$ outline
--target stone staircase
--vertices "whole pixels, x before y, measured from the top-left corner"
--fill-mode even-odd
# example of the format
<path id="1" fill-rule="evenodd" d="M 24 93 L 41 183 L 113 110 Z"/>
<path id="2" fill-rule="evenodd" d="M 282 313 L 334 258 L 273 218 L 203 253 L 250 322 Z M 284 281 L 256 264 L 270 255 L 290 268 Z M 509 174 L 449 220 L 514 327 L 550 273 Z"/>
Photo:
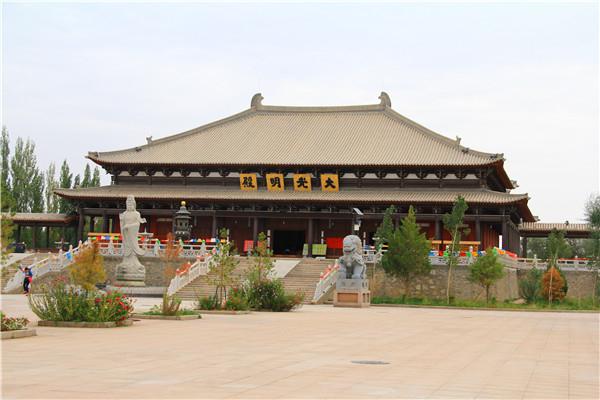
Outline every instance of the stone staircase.
<path id="1" fill-rule="evenodd" d="M 310 304 L 315 292 L 315 288 L 320 278 L 321 273 L 325 272 L 325 271 L 329 265 L 333 266 L 335 264 L 335 260 L 331 259 L 304 259 L 283 278 L 284 287 L 289 291 L 299 291 L 305 293 L 305 298 L 303 304 Z"/>
<path id="2" fill-rule="evenodd" d="M 4 293 L 5 286 L 18 270 L 20 264 L 24 267 L 30 266 L 38 261 L 43 259 L 47 257 L 47 253 L 32 253 L 27 256 L 19 259 L 13 262 L 10 262 L 6 265 L 2 264 L 2 270 L 1 274 L 0 287 L 1 292 Z M 12 291 L 18 294 L 21 290 L 17 291 Z"/>
<path id="3" fill-rule="evenodd" d="M 333 265 L 336 260 L 325 260 L 303 259 L 282 279 L 285 287 L 289 291 L 300 291 L 306 294 L 304 304 L 309 304 L 313 297 L 316 285 L 320 278 L 320 274 L 325 271 L 328 265 Z M 196 300 L 198 296 L 206 295 L 211 296 L 215 294 L 215 287 L 208 284 L 202 275 L 191 282 L 174 295 L 184 300 Z M 237 276 L 239 282 L 242 283 L 246 278 L 246 274 L 253 260 L 242 258 L 233 274 Z"/>

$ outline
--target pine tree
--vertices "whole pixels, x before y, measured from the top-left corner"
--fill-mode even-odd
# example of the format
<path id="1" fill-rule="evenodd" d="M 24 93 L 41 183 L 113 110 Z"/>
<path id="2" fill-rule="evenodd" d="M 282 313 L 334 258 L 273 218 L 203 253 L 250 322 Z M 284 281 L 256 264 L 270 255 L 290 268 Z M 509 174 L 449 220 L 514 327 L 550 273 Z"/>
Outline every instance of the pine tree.
<path id="1" fill-rule="evenodd" d="M 387 244 L 389 239 L 393 234 L 395 229 L 394 223 L 391 216 L 395 212 L 395 207 L 392 205 L 386 209 L 385 214 L 383 220 L 381 224 L 377 229 L 374 235 L 376 239 L 375 246 L 378 249 L 385 244 Z"/>
<path id="2" fill-rule="evenodd" d="M 428 274 L 432 269 L 429 258 L 430 248 L 430 242 L 426 239 L 425 235 L 416 224 L 415 212 L 412 206 L 410 206 L 408 216 L 402 220 L 402 224 L 400 229 L 396 229 L 388 239 L 388 251 L 383 255 L 382 264 L 383 268 L 387 275 L 399 278 L 404 284 L 407 297 L 411 296 L 411 284 L 416 277 Z"/>
<path id="3" fill-rule="evenodd" d="M 450 232 L 451 240 L 451 245 L 448 254 L 447 262 L 448 266 L 447 297 L 447 304 L 450 305 L 450 290 L 452 269 L 458 265 L 459 254 L 461 238 L 463 234 L 467 236 L 471 230 L 463 228 L 463 219 L 468 206 L 465 199 L 459 195 L 454 203 L 451 214 L 445 214 L 443 218 L 443 224 L 445 229 Z"/>

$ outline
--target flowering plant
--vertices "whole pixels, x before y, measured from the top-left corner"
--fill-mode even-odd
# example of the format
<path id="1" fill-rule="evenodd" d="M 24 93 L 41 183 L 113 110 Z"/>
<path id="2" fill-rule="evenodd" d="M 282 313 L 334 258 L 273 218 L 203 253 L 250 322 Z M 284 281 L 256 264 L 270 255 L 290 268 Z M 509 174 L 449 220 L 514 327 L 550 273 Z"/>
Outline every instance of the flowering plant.
<path id="1" fill-rule="evenodd" d="M 1 317 L 1 331 L 9 331 L 22 329 L 29 323 L 28 319 L 24 317 L 10 318 L 5 315 L 2 311 L 0 311 Z"/>
<path id="2" fill-rule="evenodd" d="M 42 320 L 65 321 L 106 322 L 115 322 L 119 325 L 133 313 L 133 300 L 126 295 L 118 291 L 108 292 L 82 290 L 78 287 L 69 285 L 67 278 L 60 276 L 52 281 L 51 287 L 42 286 L 42 295 L 29 296 L 29 305 L 32 311 Z"/>

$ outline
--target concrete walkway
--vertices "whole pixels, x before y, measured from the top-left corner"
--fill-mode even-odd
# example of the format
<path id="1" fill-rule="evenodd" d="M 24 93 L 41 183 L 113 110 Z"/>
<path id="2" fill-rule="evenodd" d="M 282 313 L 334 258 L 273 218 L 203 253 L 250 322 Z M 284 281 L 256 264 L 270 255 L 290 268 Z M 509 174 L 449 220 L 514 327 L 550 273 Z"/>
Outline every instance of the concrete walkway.
<path id="1" fill-rule="evenodd" d="M 140 320 L 131 327 L 95 329 L 37 327 L 38 337 L 2 341 L 2 399 L 121 399 L 288 398 L 351 399 L 355 398 L 548 399 L 599 398 L 599 313 L 498 312 L 463 310 L 373 307 L 369 309 L 345 309 L 319 304 L 288 313 L 254 313 L 247 315 L 205 315 L 201 320 L 187 321 Z M 2 309 L 11 316 L 32 316 L 22 295 L 2 295 Z M 140 298 L 135 305 L 142 311 L 161 299 Z"/>

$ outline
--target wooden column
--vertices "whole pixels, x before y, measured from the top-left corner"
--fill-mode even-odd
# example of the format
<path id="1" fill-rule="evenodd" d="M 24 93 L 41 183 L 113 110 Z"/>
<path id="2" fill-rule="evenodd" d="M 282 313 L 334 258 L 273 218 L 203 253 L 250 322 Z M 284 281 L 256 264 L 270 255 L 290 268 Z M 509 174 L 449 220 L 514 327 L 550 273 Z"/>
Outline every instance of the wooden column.
<path id="1" fill-rule="evenodd" d="M 258 226 L 259 222 L 259 218 L 255 217 L 253 219 L 253 248 L 257 246 L 258 240 L 258 232 L 259 228 Z"/>
<path id="2" fill-rule="evenodd" d="M 21 236 L 22 226 L 20 225 L 18 225 L 17 232 L 17 243 L 20 243 L 21 241 Z"/>
<path id="3" fill-rule="evenodd" d="M 62 228 L 61 239 L 61 246 L 60 250 L 63 250 L 65 241 L 65 235 L 66 225 L 63 224 Z"/>
<path id="4" fill-rule="evenodd" d="M 527 258 L 527 238 L 528 240 L 527 234 L 525 234 L 523 235 L 522 248 L 522 252 L 521 257 L 526 258 Z"/>
<path id="5" fill-rule="evenodd" d="M 481 242 L 481 222 L 480 217 L 476 217 L 475 224 L 475 240 Z M 484 249 L 480 249 L 478 250 L 482 250 Z M 480 245 L 481 247 L 481 244 Z"/>
<path id="6" fill-rule="evenodd" d="M 34 251 L 36 249 L 37 235 L 37 226 L 34 222 L 33 229 L 33 242 L 32 247 Z"/>
<path id="7" fill-rule="evenodd" d="M 507 246 L 510 246 L 509 241 L 509 234 L 508 219 L 508 215 L 507 217 L 506 215 L 502 217 L 502 246 L 505 250 Z"/>
<path id="8" fill-rule="evenodd" d="M 105 233 L 109 233 L 108 227 L 109 225 L 109 223 L 105 209 L 102 213 L 102 232 Z"/>
<path id="9" fill-rule="evenodd" d="M 314 220 L 313 218 L 309 218 L 308 223 L 308 232 L 307 243 L 308 247 L 307 252 L 307 257 L 311 258 L 313 256 L 312 251 L 312 246 L 314 239 Z"/>
<path id="10" fill-rule="evenodd" d="M 90 216 L 90 227 L 89 231 L 91 232 L 95 232 L 95 218 L 94 216 Z"/>
<path id="11" fill-rule="evenodd" d="M 79 241 L 83 241 L 83 235 L 85 220 L 85 215 L 83 214 L 83 210 L 80 209 L 78 213 L 79 215 L 79 224 L 78 229 L 76 242 L 78 242 L 73 246 L 75 247 L 77 246 Z"/>
<path id="12" fill-rule="evenodd" d="M 442 240 L 442 218 L 440 215 L 436 215 L 435 218 L 435 225 L 434 240 Z"/>
<path id="13" fill-rule="evenodd" d="M 216 214 L 213 214 L 212 221 L 212 235 L 214 235 L 214 237 L 218 237 L 217 224 L 217 219 Z"/>
<path id="14" fill-rule="evenodd" d="M 49 249 L 51 248 L 50 243 L 50 227 L 48 226 L 46 226 L 46 248 Z"/>

